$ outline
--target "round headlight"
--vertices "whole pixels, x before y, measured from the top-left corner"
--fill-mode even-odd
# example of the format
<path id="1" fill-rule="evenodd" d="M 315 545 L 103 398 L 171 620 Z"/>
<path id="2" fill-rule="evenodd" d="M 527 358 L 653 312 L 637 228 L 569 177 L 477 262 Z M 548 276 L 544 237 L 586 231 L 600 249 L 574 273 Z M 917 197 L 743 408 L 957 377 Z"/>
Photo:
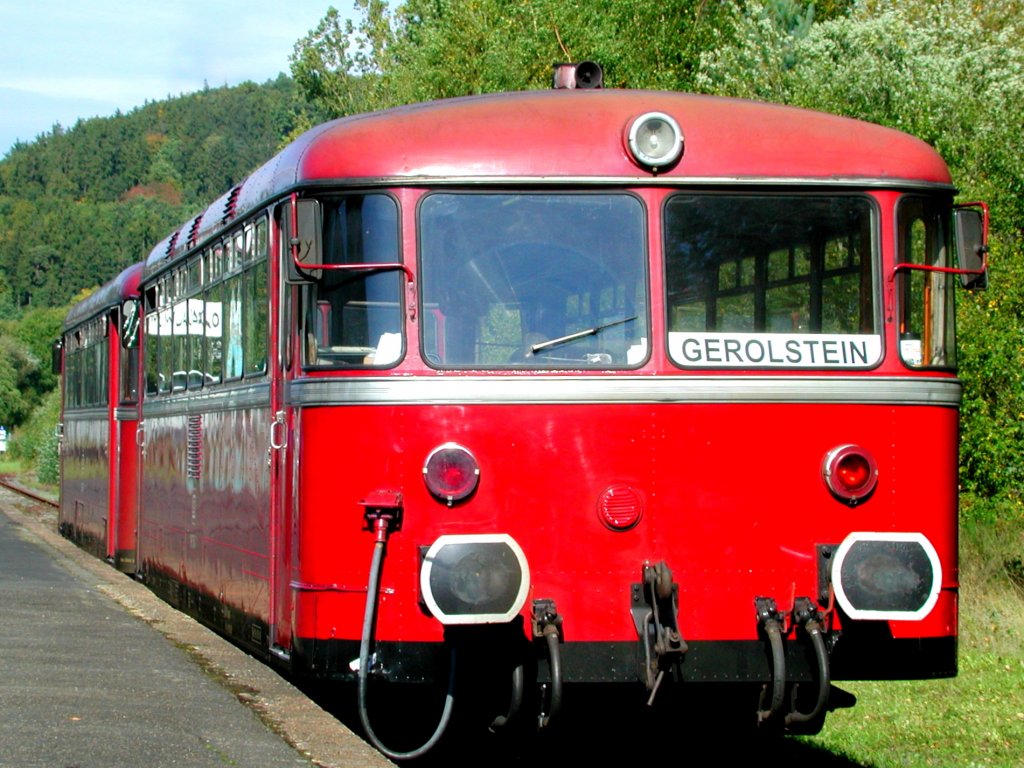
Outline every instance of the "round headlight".
<path id="1" fill-rule="evenodd" d="M 450 505 L 471 495 L 477 486 L 480 472 L 476 459 L 467 449 L 455 443 L 445 443 L 432 451 L 427 458 L 423 468 L 423 472 L 425 483 L 432 494 Z"/>
<path id="2" fill-rule="evenodd" d="M 679 159 L 683 150 L 683 137 L 678 123 L 669 115 L 659 112 L 652 112 L 639 116 L 631 125 L 628 132 L 628 145 L 633 158 L 639 165 L 652 169 L 660 169 L 671 165 Z"/>

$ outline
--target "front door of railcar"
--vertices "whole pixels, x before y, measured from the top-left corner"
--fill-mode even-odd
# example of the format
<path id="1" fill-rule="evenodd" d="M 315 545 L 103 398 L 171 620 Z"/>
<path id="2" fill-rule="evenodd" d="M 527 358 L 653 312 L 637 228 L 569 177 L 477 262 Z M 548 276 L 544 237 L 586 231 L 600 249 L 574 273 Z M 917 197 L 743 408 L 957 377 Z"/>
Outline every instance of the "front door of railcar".
<path id="1" fill-rule="evenodd" d="M 291 205 L 281 206 L 274 222 L 269 272 L 271 305 L 270 321 L 271 425 L 268 453 L 271 487 L 270 532 L 270 587 L 271 595 L 270 622 L 270 651 L 279 658 L 288 659 L 292 644 L 292 587 L 293 467 L 292 412 L 286 401 L 286 381 L 294 376 L 292 361 L 294 349 L 290 342 L 294 327 L 292 294 L 294 289 L 283 277 L 285 269 L 282 259 L 289 255 L 288 218 Z"/>

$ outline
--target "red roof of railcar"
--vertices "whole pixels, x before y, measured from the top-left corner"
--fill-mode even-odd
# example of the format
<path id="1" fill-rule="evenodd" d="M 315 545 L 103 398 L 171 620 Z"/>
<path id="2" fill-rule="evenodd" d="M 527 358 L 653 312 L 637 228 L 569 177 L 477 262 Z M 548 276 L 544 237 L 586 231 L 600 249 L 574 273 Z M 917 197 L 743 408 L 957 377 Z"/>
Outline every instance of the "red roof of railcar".
<path id="1" fill-rule="evenodd" d="M 107 310 L 119 305 L 125 299 L 139 294 L 139 285 L 144 265 L 140 263 L 128 267 L 116 277 L 70 309 L 64 321 L 65 331 Z"/>
<path id="2" fill-rule="evenodd" d="M 303 184 L 327 184 L 341 180 L 372 182 L 433 183 L 443 180 L 496 181 L 521 179 L 559 181 L 585 179 L 643 183 L 656 178 L 662 183 L 749 181 L 871 183 L 898 186 L 931 184 L 949 187 L 952 181 L 941 157 L 923 141 L 892 129 L 823 113 L 751 101 L 682 93 L 618 90 L 551 90 L 477 96 L 426 103 L 334 120 L 307 132 L 154 250 L 147 263 L 150 269 L 178 255 L 243 214 Z M 650 111 L 666 112 L 680 124 L 684 137 L 684 154 L 676 166 L 655 176 L 632 162 L 624 137 L 633 119 Z"/>

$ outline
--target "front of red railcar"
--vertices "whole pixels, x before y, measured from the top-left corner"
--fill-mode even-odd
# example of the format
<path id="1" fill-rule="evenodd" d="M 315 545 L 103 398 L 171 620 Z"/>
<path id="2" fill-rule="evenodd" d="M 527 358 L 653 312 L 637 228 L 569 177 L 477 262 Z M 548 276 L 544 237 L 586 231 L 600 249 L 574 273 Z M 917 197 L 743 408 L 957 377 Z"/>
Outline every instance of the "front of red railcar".
<path id="1" fill-rule="evenodd" d="M 313 131 L 293 151 L 301 183 L 281 218 L 293 246 L 282 255 L 292 276 L 280 310 L 292 338 L 282 346 L 284 449 L 288 587 L 277 637 L 296 663 L 317 674 L 445 683 L 452 657 L 458 674 L 497 680 L 514 702 L 533 681 L 543 684 L 541 721 L 554 714 L 563 685 L 620 683 L 636 707 L 721 685 L 744 690 L 750 718 L 798 728 L 842 702 L 830 682 L 853 677 L 945 677 L 956 672 L 957 540 L 957 414 L 960 397 L 953 333 L 953 191 L 946 168 L 929 147 L 895 131 L 799 110 L 678 94 L 588 91 L 473 98 L 345 120 Z"/>

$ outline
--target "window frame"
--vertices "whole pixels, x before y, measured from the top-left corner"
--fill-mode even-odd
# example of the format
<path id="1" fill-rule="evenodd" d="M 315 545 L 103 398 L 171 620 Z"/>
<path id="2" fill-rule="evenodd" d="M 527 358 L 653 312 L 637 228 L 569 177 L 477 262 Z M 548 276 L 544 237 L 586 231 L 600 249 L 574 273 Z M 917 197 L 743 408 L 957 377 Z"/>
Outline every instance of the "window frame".
<path id="1" fill-rule="evenodd" d="M 527 364 L 521 362 L 495 363 L 446 363 L 431 359 L 426 353 L 428 346 L 426 322 L 420 322 L 419 343 L 424 362 L 433 369 L 443 371 L 483 371 L 553 373 L 566 372 L 575 373 L 593 371 L 634 371 L 646 365 L 652 355 L 652 282 L 650 270 L 650 213 L 646 198 L 634 190 L 619 188 L 610 189 L 578 188 L 561 189 L 501 187 L 474 189 L 454 188 L 432 189 L 418 199 L 416 210 L 417 261 L 419 280 L 417 297 L 421 318 L 427 316 L 428 304 L 425 292 L 428 285 L 428 271 L 425 265 L 423 207 L 438 196 L 552 198 L 556 197 L 571 198 L 625 198 L 636 204 L 638 216 L 637 225 L 640 239 L 637 258 L 639 271 L 634 289 L 643 292 L 643 306 L 634 317 L 642 321 L 644 328 L 637 334 L 643 341 L 642 355 L 632 362 L 616 363 L 587 363 L 582 360 L 569 360 L 550 362 Z M 517 243 L 508 243 L 506 247 L 514 247 Z M 571 244 L 562 247 L 572 248 Z"/>
<path id="2" fill-rule="evenodd" d="M 672 365 L 683 370 L 783 369 L 806 370 L 826 369 L 870 370 L 883 364 L 885 357 L 885 328 L 883 310 L 881 254 L 882 232 L 881 206 L 877 198 L 865 190 L 819 189 L 800 191 L 789 189 L 707 189 L 681 188 L 672 190 L 662 201 L 661 222 L 664 315 L 667 358 Z M 816 246 L 794 240 L 787 248 L 779 247 L 760 254 L 744 253 L 734 258 L 718 261 L 718 268 L 732 260 L 738 265 L 744 260 L 753 258 L 754 279 L 750 286 L 738 285 L 723 295 L 749 296 L 754 307 L 749 329 L 722 328 L 716 306 L 714 328 L 707 327 L 712 309 L 707 297 L 714 289 L 710 289 L 696 302 L 705 306 L 703 328 L 674 330 L 673 313 L 685 304 L 673 300 L 670 291 L 676 270 L 670 265 L 670 205 L 680 197 L 811 201 L 859 200 L 866 204 L 867 221 L 863 225 L 868 238 L 864 264 L 832 269 L 828 267 L 830 244 L 842 238 L 824 239 Z M 860 308 L 859 326 L 870 319 L 871 331 L 825 331 L 825 287 L 829 279 L 860 274 L 857 302 Z M 777 356 L 769 350 L 761 361 L 746 355 L 730 357 L 724 348 L 718 360 L 684 359 L 673 353 L 672 334 L 726 338 L 732 343 L 761 342 L 761 352 L 771 349 L 766 344 L 774 337 L 782 343 L 783 354 Z M 776 288 L 807 284 L 807 327 L 783 331 L 772 328 L 768 294 Z M 848 364 L 822 358 L 819 363 L 803 350 L 803 346 L 832 337 L 847 337 L 864 340 L 869 356 Z M 807 247 L 820 250 L 819 266 L 811 265 L 806 273 L 772 281 L 769 277 L 772 257 L 778 253 L 799 251 Z M 784 347 L 787 342 L 796 344 L 791 348 Z M 870 307 L 865 307 L 865 299 L 870 299 Z M 849 232 L 843 237 L 848 240 L 853 233 Z M 855 249 L 847 245 L 848 254 Z"/>

